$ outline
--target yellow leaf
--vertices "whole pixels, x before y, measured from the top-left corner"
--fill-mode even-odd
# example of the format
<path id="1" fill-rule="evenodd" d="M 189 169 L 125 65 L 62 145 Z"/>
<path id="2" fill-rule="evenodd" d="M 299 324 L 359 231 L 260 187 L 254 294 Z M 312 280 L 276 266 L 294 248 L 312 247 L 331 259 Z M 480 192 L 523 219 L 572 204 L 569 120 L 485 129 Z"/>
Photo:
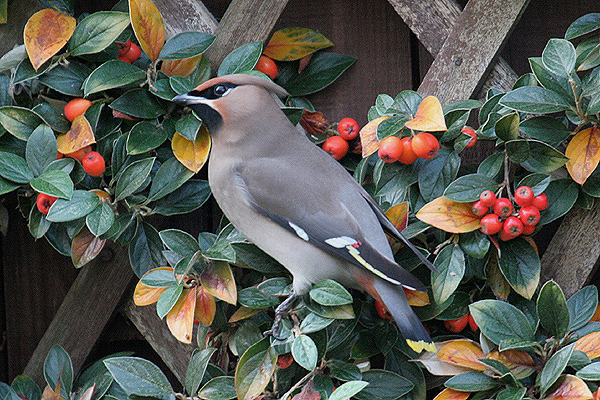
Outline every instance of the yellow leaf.
<path id="1" fill-rule="evenodd" d="M 578 132 L 570 141 L 566 149 L 565 155 L 569 158 L 566 167 L 573 180 L 582 186 L 596 168 L 600 161 L 600 129 L 593 127 Z"/>
<path id="2" fill-rule="evenodd" d="M 360 137 L 362 148 L 362 157 L 365 158 L 373 153 L 378 150 L 379 146 L 379 141 L 377 137 L 377 126 L 382 122 L 391 117 L 387 116 L 382 116 L 371 121 L 361 128 L 360 133 Z"/>
<path id="3" fill-rule="evenodd" d="M 560 380 L 558 385 L 555 390 L 546 396 L 543 400 L 589 400 L 593 398 L 593 395 L 589 388 L 584 381 L 577 377 L 572 375 L 564 375 L 564 377 Z"/>
<path id="4" fill-rule="evenodd" d="M 190 58 L 183 59 L 179 60 L 166 60 L 162 62 L 161 67 L 161 71 L 165 73 L 168 76 L 188 77 L 198 66 L 201 60 L 202 56 L 200 53 L 200 55 Z"/>
<path id="5" fill-rule="evenodd" d="M 71 128 L 68 132 L 57 137 L 58 151 L 61 153 L 66 154 L 74 152 L 82 148 L 95 143 L 95 138 L 91 126 L 83 114 L 74 119 L 71 125 Z"/>
<path id="6" fill-rule="evenodd" d="M 405 126 L 410 129 L 421 131 L 443 131 L 447 130 L 441 104 L 437 98 L 433 96 L 429 96 L 423 99 L 418 108 L 415 116 L 411 121 L 406 122 Z"/>
<path id="7" fill-rule="evenodd" d="M 523 379 L 532 374 L 536 369 L 536 365 L 532 357 L 526 352 L 518 350 L 507 350 L 500 352 L 497 350 L 489 352 L 486 358 L 495 360 L 500 362 L 508 368 L 515 377 L 519 380 Z"/>
<path id="8" fill-rule="evenodd" d="M 63 48 L 70 38 L 75 30 L 76 22 L 75 18 L 64 14 L 58 11 L 50 9 L 43 9 L 32 15 L 26 24 L 24 30 L 24 41 L 29 58 L 33 67 L 36 70 L 59 51 Z"/>
<path id="9" fill-rule="evenodd" d="M 157 60 L 165 41 L 165 30 L 162 17 L 157 7 L 149 0 L 129 0 L 129 7 L 131 22 L 135 35 L 139 42 L 143 50 L 151 61 L 154 62 Z"/>
<path id="10" fill-rule="evenodd" d="M 448 388 L 443 389 L 438 395 L 435 396 L 433 400 L 466 400 L 469 396 L 472 393 L 468 392 L 463 392 Z"/>
<path id="11" fill-rule="evenodd" d="M 213 261 L 208 263 L 208 264 L 201 275 L 200 279 L 203 286 L 206 291 L 217 298 L 231 304 L 235 305 L 237 301 L 237 291 L 232 271 L 228 263 L 224 261 Z"/>
<path id="12" fill-rule="evenodd" d="M 274 34 L 264 50 L 265 55 L 275 60 L 282 61 L 291 61 L 300 59 L 321 49 L 333 46 L 333 43 L 323 35 L 308 28 L 294 27 L 277 30 Z"/>
<path id="13" fill-rule="evenodd" d="M 576 346 L 575 344 L 574 350 L 582 351 L 586 353 L 590 359 L 594 359 L 600 357 L 600 332 L 594 332 L 584 336 L 576 341 Z"/>
<path id="14" fill-rule="evenodd" d="M 61 397 L 60 392 L 61 384 L 60 380 L 56 383 L 56 388 L 53 390 L 48 384 L 45 388 L 42 394 L 41 400 L 65 400 Z"/>
<path id="15" fill-rule="evenodd" d="M 150 287 L 144 284 L 140 280 L 137 284 L 134 291 L 134 304 L 138 306 L 143 306 L 152 304 L 158 301 L 159 298 L 162 294 L 168 287 Z M 162 270 L 173 271 L 173 268 L 169 267 L 161 267 L 150 270 L 143 275 L 145 276 L 154 270 Z"/>
<path id="16" fill-rule="evenodd" d="M 205 288 L 201 286 L 197 286 L 196 300 L 196 304 L 194 313 L 195 317 L 203 326 L 207 327 L 211 325 L 214 319 L 216 312 L 216 303 L 214 298 Z"/>
<path id="17" fill-rule="evenodd" d="M 408 202 L 404 202 L 396 205 L 387 210 L 385 214 L 398 230 L 401 231 L 407 226 L 408 216 Z"/>
<path id="18" fill-rule="evenodd" d="M 429 298 L 427 292 L 423 292 L 415 290 L 411 290 L 403 287 L 404 292 L 407 298 L 408 302 L 411 306 L 425 306 L 430 303 Z"/>
<path id="19" fill-rule="evenodd" d="M 191 343 L 194 319 L 196 298 L 196 287 L 189 289 L 184 289 L 176 303 L 166 316 L 167 325 L 170 331 L 176 339 L 184 343 Z"/>
<path id="20" fill-rule="evenodd" d="M 262 309 L 253 309 L 243 306 L 242 306 L 236 310 L 227 322 L 232 323 L 240 321 L 248 318 L 264 310 Z"/>
<path id="21" fill-rule="evenodd" d="M 464 233 L 473 231 L 480 228 L 480 218 L 472 212 L 470 203 L 460 203 L 454 202 L 444 197 L 440 197 L 424 205 L 417 213 L 416 217 L 420 220 L 435 227 L 451 233 Z"/>
<path id="22" fill-rule="evenodd" d="M 453 376 L 465 372 L 472 371 L 472 369 L 457 364 L 445 362 L 439 359 L 437 352 L 428 351 L 421 354 L 417 359 L 431 374 L 441 376 Z M 433 343 L 438 351 L 451 341 Z"/>
<path id="23" fill-rule="evenodd" d="M 438 351 L 437 356 L 442 361 L 468 368 L 473 370 L 482 371 L 486 370 L 486 367 L 477 360 L 479 359 L 486 358 L 480 346 L 475 342 L 464 339 L 460 339 L 458 340 L 452 340 L 447 343 Z"/>
<path id="24" fill-rule="evenodd" d="M 173 137 L 172 142 L 172 147 L 175 157 L 188 169 L 196 173 L 200 170 L 207 160 L 209 153 L 211 141 L 208 131 L 204 125 L 202 125 L 198 133 L 195 141 L 189 140 L 176 132 Z"/>

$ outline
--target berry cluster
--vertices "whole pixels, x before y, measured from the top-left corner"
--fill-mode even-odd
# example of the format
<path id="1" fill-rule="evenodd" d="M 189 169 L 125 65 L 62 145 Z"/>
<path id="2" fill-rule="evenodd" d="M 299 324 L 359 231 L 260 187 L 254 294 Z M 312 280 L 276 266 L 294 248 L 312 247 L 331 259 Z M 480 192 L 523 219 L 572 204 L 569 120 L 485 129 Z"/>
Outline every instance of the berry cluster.
<path id="1" fill-rule="evenodd" d="M 438 139 L 430 133 L 426 132 L 422 132 L 410 137 L 401 138 L 396 136 L 389 136 L 381 140 L 379 144 L 378 155 L 384 162 L 391 163 L 398 161 L 404 164 L 412 164 L 419 158 L 430 159 L 436 156 L 440 146 Z"/>
<path id="2" fill-rule="evenodd" d="M 339 160 L 347 154 L 350 148 L 349 142 L 356 140 L 359 134 L 360 128 L 357 122 L 351 118 L 348 117 L 341 119 L 337 126 L 337 131 L 338 135 L 332 136 L 326 139 L 322 146 L 322 149 L 331 155 L 335 160 Z"/>
<path id="3" fill-rule="evenodd" d="M 444 321 L 445 328 L 454 333 L 458 333 L 464 330 L 468 324 L 473 333 L 478 330 L 478 326 L 470 313 L 469 313 L 458 319 L 448 320 Z"/>
<path id="4" fill-rule="evenodd" d="M 528 186 L 520 186 L 516 191 L 514 195 L 514 199 L 516 206 L 507 198 L 502 197 L 498 198 L 491 190 L 487 190 L 481 193 L 480 199 L 472 204 L 472 212 L 481 218 L 481 231 L 488 235 L 498 234 L 499 238 L 504 241 L 512 239 L 522 234 L 529 235 L 534 233 L 536 224 L 540 221 L 540 212 L 548 207 L 548 203 L 547 196 L 543 193 L 535 197 L 533 190 Z"/>

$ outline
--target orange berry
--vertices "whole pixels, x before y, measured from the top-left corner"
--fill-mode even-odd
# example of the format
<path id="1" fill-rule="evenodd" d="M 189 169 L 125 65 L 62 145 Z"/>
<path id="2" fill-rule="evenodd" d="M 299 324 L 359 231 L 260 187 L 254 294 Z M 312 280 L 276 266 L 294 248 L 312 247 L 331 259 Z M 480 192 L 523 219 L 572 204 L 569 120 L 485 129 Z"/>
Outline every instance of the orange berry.
<path id="1" fill-rule="evenodd" d="M 439 142 L 435 136 L 430 133 L 426 132 L 422 132 L 412 137 L 412 147 L 414 152 L 418 157 L 426 159 L 430 159 L 434 157 L 437 153 L 439 149 Z"/>
<path id="2" fill-rule="evenodd" d="M 386 163 L 390 163 L 394 162 L 398 160 L 402 154 L 403 150 L 401 139 L 396 136 L 388 136 L 381 141 L 379 145 L 378 154 L 381 159 Z"/>
<path id="3" fill-rule="evenodd" d="M 415 162 L 418 158 L 418 157 L 414 152 L 412 148 L 411 139 L 410 137 L 405 137 L 401 139 L 402 147 L 403 148 L 402 153 L 398 159 L 398 161 L 404 164 L 411 164 Z"/>
<path id="4" fill-rule="evenodd" d="M 323 150 L 330 154 L 335 160 L 339 160 L 345 156 L 349 150 L 349 146 L 348 142 L 339 136 L 331 136 L 324 142 L 322 146 Z"/>
<path id="5" fill-rule="evenodd" d="M 475 130 L 471 129 L 473 128 L 466 127 L 462 129 L 461 132 L 471 136 L 472 139 L 470 141 L 465 147 L 466 148 L 470 148 L 474 146 L 476 144 L 477 140 L 477 136 Z"/>
<path id="6" fill-rule="evenodd" d="M 96 177 L 102 176 L 105 170 L 105 162 L 102 156 L 98 152 L 92 151 L 85 155 L 82 161 L 81 160 L 84 170 L 90 175 Z"/>
<path id="7" fill-rule="evenodd" d="M 65 157 L 68 157 L 76 159 L 81 162 L 86 154 L 90 152 L 91 151 L 91 147 L 92 146 L 88 145 L 74 152 L 64 154 Z"/>
<path id="8" fill-rule="evenodd" d="M 80 98 L 75 98 L 70 101 L 65 105 L 64 110 L 64 114 L 67 119 L 71 122 L 78 116 L 84 114 L 87 110 L 92 104 L 92 102 L 86 99 Z"/>
<path id="9" fill-rule="evenodd" d="M 348 141 L 355 139 L 359 135 L 360 128 L 357 122 L 352 118 L 347 117 L 340 120 L 337 126 L 337 131 L 340 136 L 344 139 Z"/>
<path id="10" fill-rule="evenodd" d="M 272 79 L 276 77 L 278 72 L 278 68 L 275 62 L 270 58 L 266 56 L 262 55 L 255 66 L 254 69 L 267 75 Z"/>

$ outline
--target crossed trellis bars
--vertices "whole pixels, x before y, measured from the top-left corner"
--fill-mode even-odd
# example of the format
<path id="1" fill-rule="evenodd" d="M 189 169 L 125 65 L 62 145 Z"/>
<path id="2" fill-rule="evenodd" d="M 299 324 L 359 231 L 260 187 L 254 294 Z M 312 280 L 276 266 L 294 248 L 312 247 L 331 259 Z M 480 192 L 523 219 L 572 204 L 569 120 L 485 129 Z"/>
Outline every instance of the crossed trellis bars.
<path id="1" fill-rule="evenodd" d="M 435 59 L 418 89 L 422 95 L 436 95 L 444 105 L 456 100 L 482 96 L 488 88 L 493 87 L 509 90 L 517 77 L 508 64 L 497 56 L 530 0 L 470 0 L 462 11 L 455 0 L 387 0 Z M 41 384 L 43 380 L 42 366 L 48 350 L 55 344 L 61 344 L 72 357 L 75 371 L 79 370 L 124 295 L 131 297 L 128 290 L 134 278 L 125 249 L 113 246 L 80 272 L 52 322 L 23 372 Z M 168 35 L 189 30 L 196 30 L 216 34 L 216 39 L 206 55 L 213 66 L 219 65 L 226 54 L 244 43 L 266 39 L 286 6 L 288 0 L 233 0 L 219 24 L 200 0 L 153 0 L 164 16 Z M 600 236 L 596 233 L 600 227 L 600 207 L 589 211 L 573 210 L 564 220 L 542 259 L 543 280 L 556 279 L 568 296 L 585 284 L 595 268 L 600 255 Z M 124 311 L 177 377 L 182 382 L 193 347 L 176 341 L 152 308 L 137 307 L 127 298 Z"/>

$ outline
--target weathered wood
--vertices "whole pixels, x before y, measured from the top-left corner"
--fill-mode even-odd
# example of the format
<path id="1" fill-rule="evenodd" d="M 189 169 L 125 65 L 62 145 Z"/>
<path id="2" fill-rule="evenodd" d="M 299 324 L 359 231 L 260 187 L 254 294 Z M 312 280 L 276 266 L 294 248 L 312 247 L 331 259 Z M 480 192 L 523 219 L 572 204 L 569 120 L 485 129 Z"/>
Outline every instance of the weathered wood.
<path id="1" fill-rule="evenodd" d="M 155 305 L 143 307 L 139 307 L 134 304 L 132 294 L 123 306 L 123 312 L 136 327 L 173 373 L 179 381 L 183 383 L 190 358 L 195 346 L 179 342 L 170 332 L 165 321 L 161 320 L 157 314 Z"/>
<path id="2" fill-rule="evenodd" d="M 208 50 L 206 54 L 211 63 L 212 68 L 216 70 L 226 55 L 236 48 L 244 44 L 256 41 L 265 40 L 280 16 L 288 0 L 233 0 L 229 6 L 225 14 L 221 20 L 215 32 L 216 38 L 212 45 Z"/>
<path id="3" fill-rule="evenodd" d="M 107 244 L 100 255 L 88 265 L 82 268 L 27 365 L 24 374 L 32 378 L 39 384 L 45 386 L 43 374 L 43 363 L 50 348 L 56 344 L 61 345 L 69 354 L 72 360 L 74 369 L 77 373 L 103 330 L 134 275 L 129 263 L 126 248 Z"/>
<path id="4" fill-rule="evenodd" d="M 202 2 L 197 0 L 180 0 L 176 1 L 170 0 L 153 0 L 154 3 L 160 11 L 165 23 L 166 35 L 168 39 L 178 33 L 189 31 L 198 31 L 213 34 L 217 28 L 218 22 Z"/>
<path id="5" fill-rule="evenodd" d="M 442 46 L 458 22 L 461 11 L 455 0 L 388 0 L 426 49 L 435 57 L 442 48 Z M 477 97 L 484 97 L 486 91 L 493 86 L 504 90 L 509 90 L 518 77 L 505 60 L 499 58 L 492 68 Z M 475 20 L 470 22 L 477 26 L 480 22 Z M 484 31 L 487 26 L 481 25 Z M 487 36 L 488 31 L 483 35 Z"/>
<path id="6" fill-rule="evenodd" d="M 458 19 L 456 27 L 450 34 L 444 43 L 419 88 L 421 94 L 437 96 L 442 104 L 447 104 L 455 100 L 470 98 L 481 83 L 486 72 L 490 70 L 491 64 L 530 0 L 470 0 Z"/>
<path id="7" fill-rule="evenodd" d="M 592 210 L 587 211 L 577 207 L 573 208 L 565 217 L 554 235 L 541 259 L 542 266 L 541 281 L 544 282 L 551 279 L 555 280 L 561 287 L 568 298 L 587 283 L 598 267 L 598 261 L 600 257 L 600 237 L 598 233 L 600 228 L 600 205 L 597 201 Z"/>

